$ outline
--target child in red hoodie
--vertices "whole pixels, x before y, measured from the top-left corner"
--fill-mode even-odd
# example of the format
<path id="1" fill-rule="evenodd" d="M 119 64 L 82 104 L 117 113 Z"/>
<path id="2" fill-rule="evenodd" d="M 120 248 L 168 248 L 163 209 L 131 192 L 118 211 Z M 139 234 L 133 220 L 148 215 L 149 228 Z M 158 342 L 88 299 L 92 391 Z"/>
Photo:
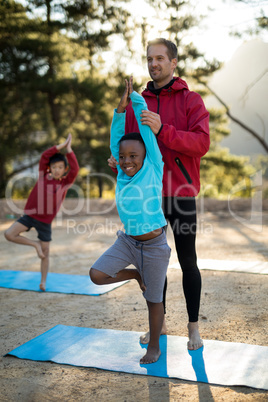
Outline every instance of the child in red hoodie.
<path id="1" fill-rule="evenodd" d="M 47 274 L 49 267 L 49 244 L 51 240 L 51 223 L 58 211 L 66 195 L 68 189 L 75 180 L 79 170 L 79 166 L 74 153 L 71 148 L 72 137 L 70 133 L 65 142 L 46 150 L 41 156 L 39 164 L 39 177 L 37 182 L 29 195 L 24 211 L 25 214 L 12 224 L 5 234 L 7 240 L 15 243 L 34 247 L 41 261 L 41 275 L 40 290 L 45 291 Z M 33 227 L 37 230 L 39 240 L 32 240 L 20 234 L 29 231 Z M 67 161 L 64 155 L 58 152 L 64 148 L 67 150 Z"/>

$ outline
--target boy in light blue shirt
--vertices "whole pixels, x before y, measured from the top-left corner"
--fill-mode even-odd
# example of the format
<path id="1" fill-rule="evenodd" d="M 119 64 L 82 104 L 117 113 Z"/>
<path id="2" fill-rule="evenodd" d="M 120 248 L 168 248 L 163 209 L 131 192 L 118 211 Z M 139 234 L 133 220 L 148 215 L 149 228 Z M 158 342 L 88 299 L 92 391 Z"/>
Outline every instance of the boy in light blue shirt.
<path id="1" fill-rule="evenodd" d="M 155 136 L 149 126 L 141 124 L 140 117 L 141 111 L 147 109 L 145 99 L 133 90 L 132 76 L 129 81 L 125 80 L 125 91 L 119 104 L 114 114 L 111 130 L 111 151 L 117 162 L 118 171 L 116 193 L 116 202 L 119 215 L 126 232 L 118 231 L 116 241 L 93 265 L 90 271 L 90 276 L 93 282 L 99 285 L 119 282 L 132 279 L 137 279 L 147 303 L 149 314 L 150 341 L 148 345 L 147 353 L 140 360 L 141 365 L 156 362 L 161 354 L 159 341 L 164 315 L 164 310 L 162 301 L 164 284 L 171 250 L 168 245 L 164 228 L 167 224 L 161 207 L 162 197 L 162 188 L 163 166 L 162 157 Z M 138 122 L 140 133 L 130 133 L 125 136 L 125 110 L 130 100 Z M 138 269 L 126 269 L 130 264 L 134 265 Z"/>

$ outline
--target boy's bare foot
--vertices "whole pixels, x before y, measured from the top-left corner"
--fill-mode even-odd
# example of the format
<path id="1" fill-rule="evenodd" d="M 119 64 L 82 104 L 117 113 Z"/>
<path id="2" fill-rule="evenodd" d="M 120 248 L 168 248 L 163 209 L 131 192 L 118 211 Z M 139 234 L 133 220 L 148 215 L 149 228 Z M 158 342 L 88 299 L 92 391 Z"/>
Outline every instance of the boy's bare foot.
<path id="1" fill-rule="evenodd" d="M 203 342 L 201 338 L 199 333 L 198 322 L 189 322 L 188 325 L 188 332 L 189 340 L 187 344 L 188 350 L 196 350 L 202 347 L 203 346 Z"/>
<path id="2" fill-rule="evenodd" d="M 39 287 L 41 291 L 45 291 L 46 289 L 44 284 L 42 283 L 40 283 Z"/>
<path id="3" fill-rule="evenodd" d="M 36 247 L 35 247 L 39 258 L 42 259 L 46 258 L 45 257 L 45 254 L 44 256 L 40 242 L 36 242 Z"/>
<path id="4" fill-rule="evenodd" d="M 159 358 L 161 354 L 161 352 L 159 348 L 153 347 L 148 348 L 147 352 L 140 360 L 140 364 L 150 364 L 156 362 Z"/>
<path id="5" fill-rule="evenodd" d="M 140 336 L 140 343 L 143 344 L 148 344 L 150 340 L 150 333 L 149 331 L 144 334 Z M 167 333 L 167 328 L 165 320 L 165 317 L 164 319 L 160 335 L 166 335 Z"/>

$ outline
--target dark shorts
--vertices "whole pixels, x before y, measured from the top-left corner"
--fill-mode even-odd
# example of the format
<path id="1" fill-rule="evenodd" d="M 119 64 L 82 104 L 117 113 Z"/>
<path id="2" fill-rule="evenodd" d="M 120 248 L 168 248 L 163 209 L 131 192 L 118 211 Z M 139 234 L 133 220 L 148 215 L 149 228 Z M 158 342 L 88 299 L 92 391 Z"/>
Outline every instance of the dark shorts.
<path id="1" fill-rule="evenodd" d="M 163 291 L 171 250 L 167 243 L 165 231 L 160 235 L 153 239 L 141 242 L 134 239 L 130 236 L 119 230 L 117 233 L 118 238 L 114 244 L 93 264 L 92 268 L 103 272 L 112 277 L 116 277 L 117 273 L 132 264 L 136 267 L 139 272 L 146 287 L 146 289 L 143 295 L 146 300 L 155 303 L 160 303 L 163 299 Z"/>
<path id="2" fill-rule="evenodd" d="M 27 215 L 24 215 L 17 220 L 17 221 L 27 227 L 28 227 L 28 231 L 33 227 L 35 228 L 38 234 L 38 237 L 41 241 L 48 242 L 52 240 L 51 235 L 51 224 L 45 223 L 37 220 Z"/>

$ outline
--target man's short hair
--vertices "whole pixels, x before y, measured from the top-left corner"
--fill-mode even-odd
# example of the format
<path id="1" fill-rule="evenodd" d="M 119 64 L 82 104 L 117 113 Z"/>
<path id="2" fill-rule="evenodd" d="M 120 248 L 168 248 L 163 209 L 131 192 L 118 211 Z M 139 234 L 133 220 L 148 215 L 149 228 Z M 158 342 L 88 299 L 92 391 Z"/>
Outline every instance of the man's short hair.
<path id="1" fill-rule="evenodd" d="M 145 148 L 145 145 L 142 137 L 140 133 L 136 132 L 133 132 L 129 133 L 125 135 L 123 135 L 119 141 L 119 143 L 120 143 L 127 140 L 135 140 L 141 142 L 144 146 Z"/>
<path id="2" fill-rule="evenodd" d="M 170 62 L 172 59 L 176 59 L 178 58 L 178 54 L 177 47 L 174 43 L 169 40 L 162 38 L 157 38 L 153 40 L 148 42 L 147 49 L 147 53 L 150 46 L 155 45 L 162 45 L 166 46 L 167 50 L 167 54 L 169 58 Z"/>
<path id="3" fill-rule="evenodd" d="M 66 168 L 67 166 L 67 161 L 64 155 L 60 153 L 56 153 L 50 157 L 49 162 L 49 166 L 54 163 L 58 162 L 63 161 L 65 165 Z"/>

